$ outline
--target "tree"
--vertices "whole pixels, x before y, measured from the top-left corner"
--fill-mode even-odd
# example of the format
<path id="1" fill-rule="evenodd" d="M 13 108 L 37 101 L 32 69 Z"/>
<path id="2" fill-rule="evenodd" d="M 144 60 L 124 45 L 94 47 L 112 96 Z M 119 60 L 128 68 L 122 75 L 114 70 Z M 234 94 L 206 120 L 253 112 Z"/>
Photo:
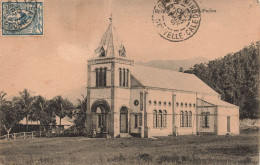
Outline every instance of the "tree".
<path id="1" fill-rule="evenodd" d="M 39 114 L 40 118 L 39 119 L 40 123 L 44 128 L 46 132 L 49 132 L 49 129 L 51 125 L 56 125 L 56 122 L 54 110 L 51 105 L 51 101 L 45 100 L 41 98 L 38 98 L 37 104 L 39 105 L 35 105 L 36 107 L 39 106 L 39 107 L 41 110 Z"/>
<path id="2" fill-rule="evenodd" d="M 77 102 L 76 110 L 75 110 L 74 114 L 75 118 L 74 121 L 76 129 L 81 131 L 85 129 L 86 116 L 87 104 L 87 96 L 86 98 L 83 94 L 82 97 L 82 99 L 78 99 Z"/>
<path id="3" fill-rule="evenodd" d="M 183 67 L 180 67 L 179 70 L 179 72 L 184 72 L 184 71 Z"/>
<path id="4" fill-rule="evenodd" d="M 31 97 L 30 92 L 26 89 L 23 90 L 25 91 L 19 92 L 20 96 L 21 97 L 15 97 L 14 100 L 16 104 L 19 104 L 24 113 L 24 117 L 26 118 L 26 125 L 28 130 L 28 118 L 31 110 L 32 110 L 34 99 L 35 98 Z"/>
<path id="5" fill-rule="evenodd" d="M 194 74 L 216 91 L 221 95 L 223 100 L 234 104 L 240 106 L 240 118 L 260 118 L 259 109 L 259 74 L 260 61 L 259 52 L 259 40 L 256 44 L 252 43 L 252 44 L 235 53 L 229 54 L 222 58 L 210 61 L 207 65 L 201 64 L 197 64 L 193 66 L 193 67 L 183 72 Z"/>
<path id="6" fill-rule="evenodd" d="M 6 102 L 5 97 L 7 95 L 4 91 L 0 91 L 0 120 L 2 120 L 3 115 L 1 109 L 2 105 Z M 3 126 L 2 127 L 2 122 L 0 122 L 0 129 L 2 130 Z M 2 131 L 1 130 L 0 134 L 2 133 Z"/>
<path id="7" fill-rule="evenodd" d="M 34 121 L 40 121 L 42 113 L 43 112 L 48 108 L 48 104 L 46 99 L 43 97 L 39 95 L 40 96 L 36 96 L 34 99 L 34 100 L 33 104 L 32 109 L 29 113 L 29 120 Z"/>
<path id="8" fill-rule="evenodd" d="M 0 91 L 0 107 L 1 109 L 1 105 L 6 102 L 5 97 L 5 96 L 8 94 L 3 91 Z"/>
<path id="9" fill-rule="evenodd" d="M 54 110 L 55 115 L 57 115 L 58 116 L 60 120 L 59 124 L 61 128 L 61 119 L 65 117 L 66 116 L 70 117 L 71 119 L 72 115 L 72 110 L 74 109 L 73 105 L 69 100 L 65 99 L 64 100 L 61 96 L 57 96 L 51 100 L 51 105 Z"/>
<path id="10" fill-rule="evenodd" d="M 1 106 L 1 126 L 2 124 L 4 128 L 8 135 L 8 139 L 9 139 L 9 135 L 11 130 L 15 124 L 19 123 L 19 122 L 23 117 L 20 110 L 20 106 L 18 104 L 14 104 L 14 103 L 10 101 L 5 101 Z"/>
<path id="11" fill-rule="evenodd" d="M 49 105 L 48 101 L 43 97 L 39 95 L 34 98 L 34 100 L 33 104 L 32 109 L 29 113 L 29 120 L 34 121 L 39 121 L 39 125 L 40 133 L 41 135 L 41 124 L 44 123 L 48 123 L 49 125 L 49 120 L 48 115 L 46 116 L 45 114 L 47 110 L 48 112 Z"/>

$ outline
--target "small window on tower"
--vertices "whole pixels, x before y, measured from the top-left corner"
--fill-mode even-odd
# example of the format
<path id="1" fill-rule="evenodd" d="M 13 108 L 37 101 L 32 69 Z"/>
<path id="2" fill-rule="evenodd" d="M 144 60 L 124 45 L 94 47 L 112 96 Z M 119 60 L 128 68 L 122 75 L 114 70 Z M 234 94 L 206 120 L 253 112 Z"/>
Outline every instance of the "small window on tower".
<path id="1" fill-rule="evenodd" d="M 103 45 L 100 50 L 100 57 L 105 57 L 105 51 L 103 47 Z"/>
<path id="2" fill-rule="evenodd" d="M 123 47 L 120 51 L 119 49 L 119 54 L 120 56 L 125 57 L 125 48 Z"/>

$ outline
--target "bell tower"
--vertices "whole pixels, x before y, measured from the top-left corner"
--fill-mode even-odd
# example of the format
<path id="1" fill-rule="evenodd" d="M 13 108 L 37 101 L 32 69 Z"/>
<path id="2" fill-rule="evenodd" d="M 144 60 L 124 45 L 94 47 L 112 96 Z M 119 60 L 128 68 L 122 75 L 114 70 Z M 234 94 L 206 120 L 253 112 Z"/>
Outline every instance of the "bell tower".
<path id="1" fill-rule="evenodd" d="M 117 136 L 120 132 L 120 125 L 119 120 L 120 108 L 125 107 L 129 107 L 130 98 L 130 94 L 131 80 L 130 82 L 131 67 L 135 61 L 129 59 L 124 45 L 118 36 L 115 31 L 116 31 L 112 23 L 112 16 L 109 18 L 110 22 L 107 29 L 103 35 L 101 41 L 96 49 L 94 58 L 88 60 L 87 97 L 87 118 L 86 122 L 87 134 L 91 135 L 94 129 L 97 131 L 97 134 L 102 132 L 102 135 L 105 135 L 113 137 Z"/>

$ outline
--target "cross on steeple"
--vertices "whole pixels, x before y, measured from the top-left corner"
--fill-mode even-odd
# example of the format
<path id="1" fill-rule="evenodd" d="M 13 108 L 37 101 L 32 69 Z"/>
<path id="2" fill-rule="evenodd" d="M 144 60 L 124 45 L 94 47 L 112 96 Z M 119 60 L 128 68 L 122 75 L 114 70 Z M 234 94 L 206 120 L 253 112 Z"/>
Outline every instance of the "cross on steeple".
<path id="1" fill-rule="evenodd" d="M 108 27 L 104 34 L 98 47 L 95 51 L 96 54 L 97 52 L 98 57 L 115 57 L 126 58 L 126 51 L 124 46 L 122 42 L 118 36 L 115 31 L 115 29 L 112 24 L 112 13 L 111 13 L 109 18 L 110 22 Z"/>

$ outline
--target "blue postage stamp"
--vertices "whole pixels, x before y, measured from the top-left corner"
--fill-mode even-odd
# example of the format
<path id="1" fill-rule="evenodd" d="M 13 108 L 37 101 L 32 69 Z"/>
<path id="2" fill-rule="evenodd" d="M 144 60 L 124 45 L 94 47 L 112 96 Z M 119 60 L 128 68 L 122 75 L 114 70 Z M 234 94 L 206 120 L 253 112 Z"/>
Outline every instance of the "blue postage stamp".
<path id="1" fill-rule="evenodd" d="M 2 35 L 43 35 L 43 3 L 41 2 L 32 1 L 28 2 L 2 2 Z"/>

